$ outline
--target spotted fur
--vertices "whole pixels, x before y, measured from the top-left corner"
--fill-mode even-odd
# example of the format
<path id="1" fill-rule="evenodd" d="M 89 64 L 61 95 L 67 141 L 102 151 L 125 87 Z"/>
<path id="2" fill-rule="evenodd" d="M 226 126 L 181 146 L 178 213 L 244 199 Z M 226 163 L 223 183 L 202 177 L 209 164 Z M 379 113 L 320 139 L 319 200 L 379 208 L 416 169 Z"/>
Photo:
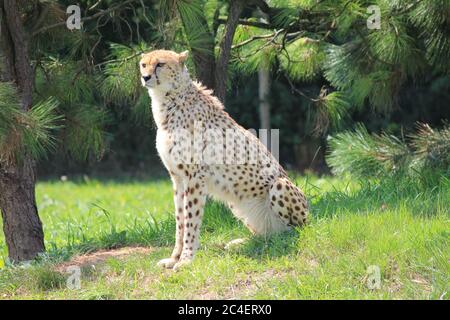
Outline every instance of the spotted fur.
<path id="1" fill-rule="evenodd" d="M 176 243 L 171 257 L 158 262 L 164 267 L 177 269 L 192 260 L 199 246 L 199 238 L 204 206 L 208 194 L 228 204 L 234 214 L 255 234 L 268 234 L 286 230 L 290 227 L 305 224 L 307 216 L 307 202 L 303 192 L 289 180 L 284 170 L 257 137 L 237 124 L 223 109 L 222 103 L 208 90 L 196 82 L 192 81 L 184 64 L 187 57 L 187 52 L 180 54 L 170 51 L 158 50 L 143 55 L 140 64 L 143 85 L 148 89 L 152 102 L 152 113 L 158 129 L 156 143 L 158 152 L 173 181 L 176 224 Z M 201 132 L 213 130 L 201 147 L 193 147 L 193 152 L 189 152 L 187 146 L 193 146 L 185 142 L 187 134 L 177 135 L 178 130 L 195 135 L 195 123 L 203 124 Z M 237 139 L 233 146 L 223 154 L 214 152 L 214 147 L 222 144 L 229 130 L 234 130 Z M 196 155 L 210 152 L 217 158 L 215 164 L 195 160 Z M 225 158 L 231 154 L 235 156 L 235 162 L 228 165 Z M 257 159 L 250 159 L 248 155 L 258 155 Z M 231 147 L 223 145 L 224 149 Z"/>

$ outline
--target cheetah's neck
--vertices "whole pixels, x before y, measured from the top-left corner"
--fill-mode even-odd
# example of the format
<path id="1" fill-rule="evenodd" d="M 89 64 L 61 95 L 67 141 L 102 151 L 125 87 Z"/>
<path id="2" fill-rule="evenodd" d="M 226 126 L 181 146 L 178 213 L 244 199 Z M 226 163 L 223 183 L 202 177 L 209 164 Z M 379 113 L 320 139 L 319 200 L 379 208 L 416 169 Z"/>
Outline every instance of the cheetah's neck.
<path id="1" fill-rule="evenodd" d="M 172 90 L 167 91 L 163 91 L 154 89 L 149 89 L 149 94 L 151 98 L 152 102 L 152 113 L 156 124 L 159 129 L 164 129 L 166 124 L 170 117 L 176 109 L 185 108 L 185 102 L 190 96 L 194 95 L 194 86 L 192 82 L 176 88 Z"/>

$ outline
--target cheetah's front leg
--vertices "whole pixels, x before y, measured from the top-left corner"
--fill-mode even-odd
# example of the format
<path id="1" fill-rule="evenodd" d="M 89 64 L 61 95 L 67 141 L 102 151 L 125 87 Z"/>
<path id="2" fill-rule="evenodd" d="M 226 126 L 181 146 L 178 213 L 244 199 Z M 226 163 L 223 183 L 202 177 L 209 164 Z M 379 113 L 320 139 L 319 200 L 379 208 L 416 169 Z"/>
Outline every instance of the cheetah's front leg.
<path id="1" fill-rule="evenodd" d="M 200 179 L 193 178 L 188 183 L 184 193 L 184 223 L 183 246 L 180 259 L 174 266 L 174 270 L 178 269 L 184 265 L 190 263 L 193 259 L 196 252 L 199 246 L 199 241 L 200 229 L 202 221 L 204 207 L 206 196 L 205 183 Z"/>
<path id="2" fill-rule="evenodd" d="M 184 192 L 184 186 L 182 180 L 178 176 L 172 175 L 171 176 L 173 184 L 175 212 L 176 222 L 176 243 L 170 258 L 163 259 L 158 262 L 158 266 L 161 266 L 167 268 L 172 268 L 179 261 L 183 247 L 184 221 L 184 212 L 183 208 Z"/>

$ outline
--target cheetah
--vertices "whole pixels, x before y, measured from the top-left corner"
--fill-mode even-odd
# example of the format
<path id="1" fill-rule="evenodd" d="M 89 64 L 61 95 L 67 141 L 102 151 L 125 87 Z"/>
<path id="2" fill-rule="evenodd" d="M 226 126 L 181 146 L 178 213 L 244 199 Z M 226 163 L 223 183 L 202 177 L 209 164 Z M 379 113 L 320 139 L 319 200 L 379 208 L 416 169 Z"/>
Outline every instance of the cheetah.
<path id="1" fill-rule="evenodd" d="M 157 50 L 142 54 L 139 64 L 142 86 L 147 89 L 151 99 L 152 114 L 157 127 L 156 148 L 163 163 L 170 175 L 173 185 L 176 225 L 176 242 L 171 256 L 158 262 L 159 266 L 176 270 L 192 261 L 199 246 L 199 238 L 204 206 L 208 195 L 229 205 L 232 212 L 239 219 L 256 235 L 266 235 L 287 230 L 292 226 L 300 226 L 306 223 L 308 211 L 306 198 L 302 191 L 291 182 L 283 168 L 256 136 L 236 123 L 224 110 L 222 103 L 207 89 L 198 82 L 192 80 L 186 65 L 188 51 L 178 53 L 166 50 Z"/>

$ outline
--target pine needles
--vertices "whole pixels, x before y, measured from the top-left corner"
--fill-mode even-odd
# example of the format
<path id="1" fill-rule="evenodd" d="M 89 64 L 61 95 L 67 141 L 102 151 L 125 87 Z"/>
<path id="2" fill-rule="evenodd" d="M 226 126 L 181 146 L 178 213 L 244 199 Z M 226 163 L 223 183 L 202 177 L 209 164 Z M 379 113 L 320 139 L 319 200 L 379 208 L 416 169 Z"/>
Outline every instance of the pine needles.
<path id="1" fill-rule="evenodd" d="M 106 112 L 93 105 L 87 104 L 75 104 L 66 114 L 66 125 L 62 133 L 63 146 L 65 151 L 73 158 L 79 160 L 88 160 L 90 156 L 97 158 L 101 158 L 106 148 L 105 138 L 106 134 L 103 129 L 108 119 Z"/>
<path id="2" fill-rule="evenodd" d="M 256 27 L 240 26 L 236 36 L 234 49 L 236 69 L 248 73 L 256 72 L 263 62 L 269 62 L 271 70 L 287 75 L 292 82 L 311 82 L 323 75 L 331 87 L 347 98 L 348 103 L 340 105 L 348 110 L 369 108 L 377 112 L 388 114 L 398 106 L 398 96 L 405 83 L 421 81 L 426 74 L 441 73 L 448 74 L 450 63 L 450 28 L 449 2 L 445 0 L 427 0 L 363 1 L 329 0 L 319 1 L 297 0 L 275 0 L 270 3 L 275 12 L 268 23 L 273 29 L 272 38 L 269 30 L 262 30 Z M 324 125 L 321 131 L 326 131 L 328 122 L 338 122 L 340 114 L 323 108 L 328 105 L 323 103 L 318 116 Z M 380 9 L 380 29 L 367 28 L 367 20 L 370 14 L 367 9 L 372 4 Z M 339 116 L 326 122 L 322 117 L 326 114 Z"/>
<path id="3" fill-rule="evenodd" d="M 417 132 L 410 135 L 411 144 L 415 151 L 415 160 L 418 166 L 436 169 L 447 170 L 447 174 L 450 167 L 450 126 L 446 125 L 442 130 L 435 130 L 426 124 L 418 124 L 417 128 Z"/>
<path id="4" fill-rule="evenodd" d="M 34 158 L 40 158 L 45 156 L 49 150 L 54 149 L 55 145 L 55 131 L 59 126 L 59 122 L 62 118 L 55 112 L 59 102 L 52 98 L 39 102 L 29 111 L 23 111 L 13 84 L 5 82 L 0 82 L 0 163 L 6 163 L 10 164 L 21 160 L 27 153 Z"/>
<path id="5" fill-rule="evenodd" d="M 378 134 L 369 134 L 365 127 L 359 125 L 353 132 L 347 131 L 336 135 L 328 139 L 330 151 L 327 157 L 327 162 L 335 174 L 349 173 L 360 178 L 393 176 L 399 174 L 411 175 L 424 173 L 431 169 L 450 174 L 450 128 L 447 124 L 440 130 L 434 130 L 425 124 L 418 124 L 417 131 L 409 135 L 407 141 L 386 133 Z"/>
<path id="6" fill-rule="evenodd" d="M 114 101 L 118 103 L 124 103 L 135 100 L 142 90 L 139 86 L 139 71 L 138 67 L 139 55 L 143 52 L 143 48 L 135 47 L 133 48 L 118 44 L 111 44 L 110 49 L 111 47 L 111 62 L 107 63 L 104 69 L 104 78 L 101 89 L 105 99 Z"/>
<path id="7" fill-rule="evenodd" d="M 281 66 L 291 78 L 297 80 L 310 81 L 318 76 L 325 56 L 321 46 L 320 42 L 304 37 L 305 38 L 300 38 L 286 46 L 285 50 L 280 57 Z"/>

